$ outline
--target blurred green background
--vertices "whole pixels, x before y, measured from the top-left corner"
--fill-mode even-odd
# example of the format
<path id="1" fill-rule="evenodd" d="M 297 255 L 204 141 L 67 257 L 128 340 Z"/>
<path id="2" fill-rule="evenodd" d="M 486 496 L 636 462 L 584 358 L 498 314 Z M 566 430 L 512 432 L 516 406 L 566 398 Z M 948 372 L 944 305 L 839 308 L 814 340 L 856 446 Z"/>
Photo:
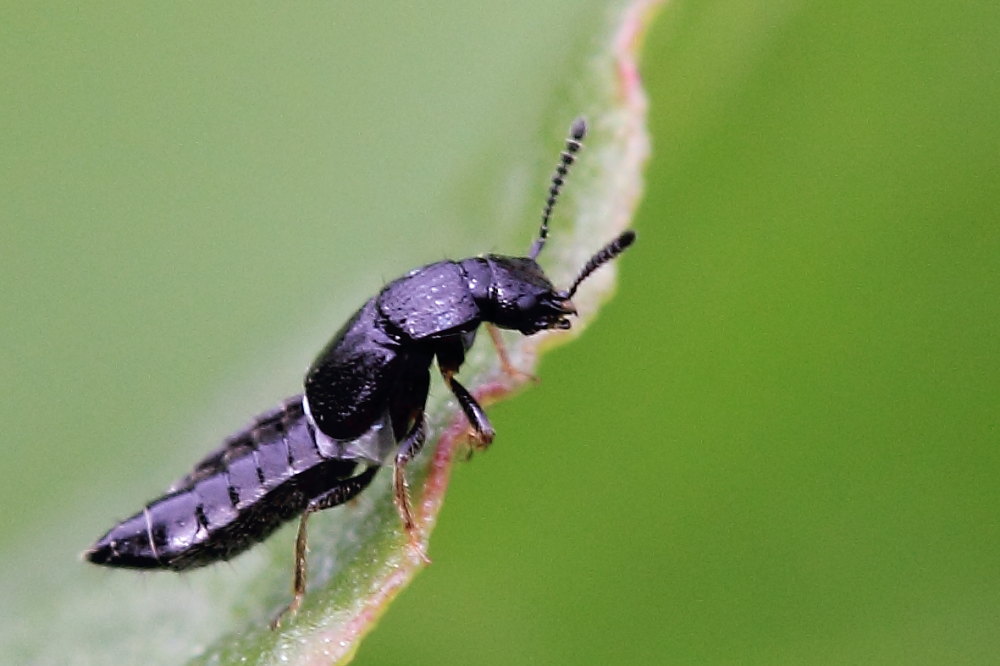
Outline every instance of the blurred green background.
<path id="1" fill-rule="evenodd" d="M 636 247 L 620 264 L 620 292 L 581 339 L 544 357 L 541 385 L 489 411 L 500 436 L 490 453 L 458 468 L 430 550 L 434 562 L 396 602 L 357 654 L 356 664 L 663 663 L 996 663 L 1000 649 L 1000 343 L 1000 5 L 994 2 L 674 2 L 666 4 L 646 39 L 643 61 L 654 147 Z M 110 521 L 165 487 L 216 440 L 295 388 L 305 365 L 343 318 L 385 280 L 428 260 L 524 247 L 534 222 L 490 217 L 512 193 L 493 168 L 527 155 L 548 165 L 562 125 L 564 90 L 604 16 L 604 3 L 523 2 L 490 5 L 257 5 L 207 9 L 191 3 L 107 8 L 9 4 L 0 15 L 0 211 L 1 553 L 0 610 L 7 634 L 35 631 L 40 642 L 67 642 L 83 664 L 89 643 L 117 640 L 113 623 L 100 636 L 76 630 L 58 600 L 65 587 L 129 575 L 92 571 L 74 558 Z M 166 581 L 166 585 L 225 587 L 231 568 Z M 95 616 L 115 605 L 111 591 L 92 599 Z M 135 587 L 154 596 L 160 581 L 139 576 Z"/>

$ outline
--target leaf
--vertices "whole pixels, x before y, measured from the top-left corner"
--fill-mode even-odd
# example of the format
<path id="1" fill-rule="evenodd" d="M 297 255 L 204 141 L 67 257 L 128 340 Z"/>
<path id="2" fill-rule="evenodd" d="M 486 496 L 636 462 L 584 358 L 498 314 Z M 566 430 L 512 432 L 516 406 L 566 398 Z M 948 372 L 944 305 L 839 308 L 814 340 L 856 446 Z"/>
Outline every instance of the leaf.
<path id="1" fill-rule="evenodd" d="M 389 603 L 426 563 L 406 544 L 392 500 L 388 473 L 382 475 L 381 482 L 343 515 L 342 524 L 314 541 L 313 551 L 321 552 L 330 578 L 308 598 L 308 604 L 276 634 L 262 627 L 214 646 L 198 663 L 235 663 L 245 655 L 261 655 L 266 662 L 319 663 L 348 661 L 363 636 L 372 630 Z M 592 123 L 582 173 L 573 173 L 573 195 L 561 204 L 573 219 L 572 242 L 567 242 L 567 229 L 559 229 L 562 252 L 550 247 L 546 256 L 550 273 L 565 285 L 596 249 L 595 239 L 609 239 L 628 224 L 641 190 L 641 169 L 648 151 L 644 125 L 645 104 L 635 71 L 634 50 L 643 27 L 639 6 L 632 6 L 612 29 L 614 50 L 593 57 L 588 74 L 594 81 L 586 109 Z M 439 391 L 428 404 L 430 431 L 439 434 L 428 450 L 434 451 L 408 469 L 416 510 L 420 539 L 425 550 L 444 497 L 453 462 L 462 455 L 468 426 L 453 401 Z M 502 372 L 492 348 L 479 344 L 462 371 L 484 405 L 499 400 L 520 387 Z M 539 348 L 580 332 L 579 323 L 572 333 L 559 332 L 531 337 L 504 336 L 515 367 L 532 372 Z M 613 268 L 592 279 L 579 299 L 585 322 L 612 286 Z"/>
<path id="2" fill-rule="evenodd" d="M 57 568 L 42 580 L 4 580 L 4 597 L 25 604 L 25 611 L 6 619 L 2 645 L 15 660 L 39 663 L 169 663 L 198 654 L 193 663 L 345 663 L 391 602 L 425 564 L 406 544 L 391 496 L 390 474 L 383 472 L 372 486 L 349 506 L 320 514 L 310 522 L 310 590 L 302 610 L 271 632 L 267 620 L 288 601 L 291 572 L 291 527 L 230 565 L 176 577 L 159 573 L 137 579 L 130 573 Z M 483 249 L 519 253 L 535 232 L 544 189 L 571 118 L 582 112 L 590 126 L 583 153 L 557 208 L 550 241 L 540 260 L 557 285 L 566 285 L 597 248 L 627 226 L 642 190 L 641 172 L 648 153 L 644 95 L 637 76 L 635 58 L 643 34 L 659 2 L 631 2 L 578 8 L 568 29 L 579 30 L 576 57 L 544 74 L 573 84 L 549 88 L 551 97 L 521 101 L 530 108 L 547 109 L 534 136 L 541 144 L 519 158 L 498 147 L 476 174 L 494 185 L 473 184 L 472 189 L 486 190 L 477 200 L 477 216 L 498 219 L 496 236 Z M 453 463 L 464 455 L 465 422 L 443 390 L 432 390 L 427 413 L 432 437 L 408 471 L 421 539 L 426 549 L 443 501 Z M 573 330 L 525 338 L 515 334 L 503 336 L 515 367 L 533 373 L 539 352 L 580 332 L 613 287 L 615 268 L 613 263 L 590 278 L 575 299 L 581 315 Z M 486 405 L 524 387 L 502 373 L 492 347 L 482 341 L 471 352 L 461 376 Z M 482 147 L 503 145 L 508 139 L 500 121 L 494 135 L 482 137 Z M 29 571 L 34 541 L 26 541 L 19 559 Z M 40 548 L 64 551 L 69 545 L 58 539 Z M 460 205 L 452 207 L 453 226 L 461 224 Z M 475 160 L 473 144 L 466 159 Z"/>

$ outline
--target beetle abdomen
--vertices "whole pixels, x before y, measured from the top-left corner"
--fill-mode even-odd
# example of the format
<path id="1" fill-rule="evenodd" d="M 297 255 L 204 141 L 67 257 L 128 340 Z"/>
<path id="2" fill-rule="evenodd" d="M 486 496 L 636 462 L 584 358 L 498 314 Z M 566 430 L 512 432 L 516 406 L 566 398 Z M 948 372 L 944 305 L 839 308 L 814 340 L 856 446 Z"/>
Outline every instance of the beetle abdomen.
<path id="1" fill-rule="evenodd" d="M 344 501 L 364 487 L 379 467 L 371 467 L 362 474 L 352 478 L 358 461 L 329 457 L 317 444 L 314 427 L 304 412 L 300 396 L 290 400 L 280 408 L 259 417 L 251 426 L 229 439 L 222 448 L 205 459 L 167 494 L 113 528 L 86 553 L 86 558 L 95 563 L 118 567 L 188 569 L 231 558 L 267 537 L 284 522 L 301 513 L 311 499 L 344 484 Z"/>

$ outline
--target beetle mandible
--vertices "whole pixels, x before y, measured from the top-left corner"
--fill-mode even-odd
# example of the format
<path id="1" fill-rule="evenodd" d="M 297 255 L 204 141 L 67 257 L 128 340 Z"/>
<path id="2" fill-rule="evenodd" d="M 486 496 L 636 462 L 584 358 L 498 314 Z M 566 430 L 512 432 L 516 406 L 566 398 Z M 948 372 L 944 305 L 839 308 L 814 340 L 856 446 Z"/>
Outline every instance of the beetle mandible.
<path id="1" fill-rule="evenodd" d="M 405 530 L 415 545 L 413 520 L 404 473 L 407 464 L 419 452 L 427 436 L 424 414 L 432 363 L 436 360 L 444 381 L 471 425 L 475 445 L 486 448 L 496 435 L 483 408 L 455 377 L 482 323 L 488 325 L 506 371 L 512 372 L 495 327 L 516 330 L 527 336 L 547 329 L 567 329 L 576 310 L 571 300 L 583 280 L 632 244 L 636 233 L 626 230 L 596 253 L 584 266 L 568 290 L 556 290 L 536 261 L 548 237 L 549 220 L 568 170 L 574 162 L 587 128 L 583 119 L 574 121 L 549 188 L 538 235 L 527 257 L 488 255 L 456 261 L 442 261 L 423 266 L 386 285 L 347 321 L 310 367 L 304 380 L 304 394 L 286 400 L 278 409 L 261 415 L 208 456 L 166 493 L 111 529 L 84 554 L 90 562 L 114 567 L 183 570 L 229 559 L 267 537 L 283 523 L 301 514 L 295 549 L 292 612 L 300 605 L 306 588 L 306 520 L 311 513 L 347 502 L 369 485 L 377 471 L 392 459 L 394 498 Z"/>

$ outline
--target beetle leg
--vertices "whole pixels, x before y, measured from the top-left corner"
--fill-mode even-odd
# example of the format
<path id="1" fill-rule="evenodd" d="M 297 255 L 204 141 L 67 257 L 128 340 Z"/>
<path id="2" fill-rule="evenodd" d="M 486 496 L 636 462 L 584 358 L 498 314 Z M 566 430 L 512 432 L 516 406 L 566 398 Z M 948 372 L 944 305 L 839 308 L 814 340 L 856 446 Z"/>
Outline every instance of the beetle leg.
<path id="1" fill-rule="evenodd" d="M 507 376 L 513 380 L 526 380 L 536 384 L 540 381 L 538 377 L 532 374 L 515 367 L 512 363 L 501 335 L 499 328 L 487 322 L 486 327 L 499 358 L 502 370 Z"/>
<path id="2" fill-rule="evenodd" d="M 426 425 L 423 414 L 421 413 L 402 442 L 395 459 L 393 480 L 394 500 L 410 545 L 420 558 L 429 563 L 430 561 L 419 542 L 419 537 L 413 516 L 409 493 L 409 489 L 405 476 L 405 467 L 421 449 L 426 439 Z"/>
<path id="3" fill-rule="evenodd" d="M 450 340 L 441 342 L 435 350 L 439 368 L 446 385 L 454 395 L 472 427 L 475 447 L 483 451 L 493 440 L 495 432 L 484 410 L 466 388 L 453 377 L 464 361 L 466 351 L 459 341 Z"/>
<path id="4" fill-rule="evenodd" d="M 312 513 L 341 504 L 353 498 L 369 485 L 379 467 L 371 466 L 358 475 L 340 481 L 331 489 L 310 500 L 300 518 L 295 544 L 295 562 L 293 576 L 293 595 L 291 603 L 271 621 L 271 628 L 275 630 L 286 615 L 294 615 L 300 607 L 306 591 L 307 557 L 307 520 Z"/>
<path id="5" fill-rule="evenodd" d="M 426 429 L 423 415 L 415 422 L 401 444 L 395 459 L 394 470 L 394 497 L 404 528 L 409 535 L 416 528 L 412 513 L 408 485 L 405 478 L 404 468 L 421 449 L 426 439 Z"/>
<path id="6" fill-rule="evenodd" d="M 448 387 L 456 397 L 473 430 L 473 434 L 477 448 L 483 450 L 491 444 L 495 436 L 495 432 L 484 410 L 466 388 L 453 377 L 454 371 L 442 369 L 442 375 Z"/>

